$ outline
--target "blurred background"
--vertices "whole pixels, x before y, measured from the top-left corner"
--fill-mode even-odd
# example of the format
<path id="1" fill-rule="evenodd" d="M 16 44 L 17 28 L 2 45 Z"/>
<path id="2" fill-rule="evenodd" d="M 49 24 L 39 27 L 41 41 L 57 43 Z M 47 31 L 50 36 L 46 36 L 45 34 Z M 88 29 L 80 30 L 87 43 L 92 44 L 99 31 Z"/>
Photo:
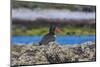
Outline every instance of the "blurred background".
<path id="1" fill-rule="evenodd" d="M 51 24 L 54 24 L 61 28 L 62 31 L 64 31 L 60 33 L 56 33 L 57 37 L 56 37 L 57 42 L 61 44 L 78 44 L 83 43 L 87 41 L 95 41 L 96 22 L 95 13 L 96 8 L 95 6 L 83 5 L 66 4 L 49 3 L 35 2 L 30 2 L 20 1 L 12 0 L 12 43 L 14 44 L 23 43 L 27 44 L 32 42 L 37 43 L 41 40 L 42 36 L 48 33 L 48 30 Z"/>

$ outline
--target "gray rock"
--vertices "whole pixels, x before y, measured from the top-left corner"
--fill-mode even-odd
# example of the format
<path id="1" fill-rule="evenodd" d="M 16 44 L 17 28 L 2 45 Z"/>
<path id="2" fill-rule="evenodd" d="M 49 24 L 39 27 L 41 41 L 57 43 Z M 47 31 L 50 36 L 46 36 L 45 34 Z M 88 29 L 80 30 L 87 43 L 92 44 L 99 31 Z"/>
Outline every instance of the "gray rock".
<path id="1" fill-rule="evenodd" d="M 91 42 L 90 44 L 86 43 L 83 44 L 85 45 L 81 44 L 83 45 L 71 46 L 64 46 L 66 45 L 62 46 L 55 43 L 48 43 L 50 44 L 46 46 L 42 45 L 41 46 L 35 45 L 27 45 L 19 46 L 21 45 L 12 46 L 12 50 L 13 49 L 11 53 L 12 57 L 11 59 L 12 63 L 12 66 L 17 65 L 30 65 L 41 64 L 45 64 L 58 63 L 73 62 L 78 61 L 76 62 L 83 61 L 95 61 L 96 57 L 95 52 L 95 43 L 93 43 Z"/>

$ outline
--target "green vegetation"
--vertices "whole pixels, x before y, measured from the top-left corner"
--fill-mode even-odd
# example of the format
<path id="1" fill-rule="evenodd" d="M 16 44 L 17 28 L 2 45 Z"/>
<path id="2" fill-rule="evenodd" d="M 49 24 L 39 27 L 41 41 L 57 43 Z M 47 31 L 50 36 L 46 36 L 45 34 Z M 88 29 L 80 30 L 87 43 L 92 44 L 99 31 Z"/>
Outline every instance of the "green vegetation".
<path id="1" fill-rule="evenodd" d="M 87 28 L 88 29 L 84 28 L 78 28 L 72 27 L 74 28 L 68 28 L 64 27 L 63 29 L 62 27 L 62 32 L 58 33 L 55 34 L 60 35 L 95 35 L 95 29 L 91 29 Z M 17 36 L 18 35 L 26 35 L 30 36 L 35 35 L 46 35 L 44 34 L 48 33 L 48 28 L 44 27 L 40 28 L 36 28 L 28 29 L 24 30 L 20 28 L 16 28 L 13 32 L 12 30 L 12 34 Z"/>
<path id="2" fill-rule="evenodd" d="M 87 6 L 83 5 L 85 6 L 80 5 L 66 4 L 50 3 L 36 2 L 22 1 L 12 0 L 12 8 L 26 8 L 31 9 L 40 8 L 44 9 L 45 8 L 49 8 L 47 9 L 51 8 L 58 9 L 63 9 L 74 10 L 78 10 L 82 9 L 83 12 L 85 8 L 86 11 L 88 9 L 92 11 L 95 11 L 95 6 Z"/>
<path id="3" fill-rule="evenodd" d="M 75 10 L 75 9 L 74 5 L 67 4 L 69 5 L 63 4 L 64 5 L 60 4 L 59 5 L 54 3 L 49 3 L 35 2 L 30 2 L 20 1 L 12 0 L 12 7 L 15 8 L 22 8 L 20 7 L 24 8 L 28 8 L 32 9 L 37 8 L 51 8 L 62 9 L 66 9 Z"/>

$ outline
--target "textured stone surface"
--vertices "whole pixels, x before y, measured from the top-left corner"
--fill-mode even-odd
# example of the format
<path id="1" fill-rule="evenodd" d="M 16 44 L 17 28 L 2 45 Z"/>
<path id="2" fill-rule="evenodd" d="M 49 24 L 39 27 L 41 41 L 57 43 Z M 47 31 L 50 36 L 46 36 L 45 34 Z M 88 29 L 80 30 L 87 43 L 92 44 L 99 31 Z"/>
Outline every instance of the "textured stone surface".
<path id="1" fill-rule="evenodd" d="M 95 51 L 95 44 L 94 42 L 89 44 L 85 43 L 81 45 L 71 46 L 67 46 L 63 45 L 65 46 L 58 45 L 54 43 L 52 43 L 47 46 L 41 45 L 43 46 L 33 45 L 21 45 L 23 46 L 17 45 L 13 45 L 12 48 L 11 56 L 13 57 L 11 58 L 12 64 L 11 62 L 12 66 L 15 65 L 32 65 L 41 64 L 45 64 L 60 63 L 74 62 L 85 61 L 93 61 L 97 60 L 94 58 L 96 58 Z"/>

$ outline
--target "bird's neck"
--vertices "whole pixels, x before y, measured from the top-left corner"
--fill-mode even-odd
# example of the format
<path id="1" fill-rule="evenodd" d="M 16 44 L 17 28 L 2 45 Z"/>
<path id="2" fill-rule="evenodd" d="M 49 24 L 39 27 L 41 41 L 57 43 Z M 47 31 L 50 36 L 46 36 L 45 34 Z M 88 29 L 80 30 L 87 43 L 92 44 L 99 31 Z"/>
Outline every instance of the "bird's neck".
<path id="1" fill-rule="evenodd" d="M 55 35 L 55 33 L 53 32 L 49 32 L 50 35 Z"/>

